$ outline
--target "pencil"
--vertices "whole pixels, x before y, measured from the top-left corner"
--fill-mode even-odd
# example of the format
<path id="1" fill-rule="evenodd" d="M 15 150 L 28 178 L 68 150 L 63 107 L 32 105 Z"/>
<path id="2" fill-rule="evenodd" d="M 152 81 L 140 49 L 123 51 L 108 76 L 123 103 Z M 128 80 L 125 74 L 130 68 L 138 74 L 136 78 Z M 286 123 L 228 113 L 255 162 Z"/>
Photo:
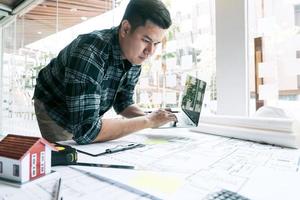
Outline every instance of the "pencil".
<path id="1" fill-rule="evenodd" d="M 60 177 L 57 185 L 55 200 L 60 200 L 63 198 L 60 199 L 61 184 L 61 179 Z"/>
<path id="2" fill-rule="evenodd" d="M 107 164 L 89 163 L 79 163 L 81 162 L 77 163 L 74 165 L 85 166 L 95 167 L 110 168 L 126 169 L 132 169 L 136 168 L 134 166 L 124 165 Z"/>

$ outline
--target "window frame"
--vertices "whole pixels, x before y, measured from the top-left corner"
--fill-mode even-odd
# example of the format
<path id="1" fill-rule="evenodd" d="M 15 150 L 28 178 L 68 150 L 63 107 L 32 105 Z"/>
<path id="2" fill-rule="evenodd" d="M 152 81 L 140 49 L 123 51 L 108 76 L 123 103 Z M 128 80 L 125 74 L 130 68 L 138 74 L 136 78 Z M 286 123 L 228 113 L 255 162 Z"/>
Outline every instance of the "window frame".
<path id="1" fill-rule="evenodd" d="M 43 173 L 44 175 L 45 171 L 45 151 L 41 151 L 40 154 L 40 173 Z"/>
<path id="2" fill-rule="evenodd" d="M 3 172 L 3 161 L 0 161 L 0 174 L 4 173 Z"/>
<path id="3" fill-rule="evenodd" d="M 38 174 L 36 173 L 37 171 L 37 165 L 36 167 L 37 163 L 37 154 L 35 153 L 33 154 L 31 154 L 31 173 L 32 177 L 34 177 Z"/>
<path id="4" fill-rule="evenodd" d="M 16 164 L 13 164 L 13 176 L 18 177 L 20 176 L 20 166 Z"/>

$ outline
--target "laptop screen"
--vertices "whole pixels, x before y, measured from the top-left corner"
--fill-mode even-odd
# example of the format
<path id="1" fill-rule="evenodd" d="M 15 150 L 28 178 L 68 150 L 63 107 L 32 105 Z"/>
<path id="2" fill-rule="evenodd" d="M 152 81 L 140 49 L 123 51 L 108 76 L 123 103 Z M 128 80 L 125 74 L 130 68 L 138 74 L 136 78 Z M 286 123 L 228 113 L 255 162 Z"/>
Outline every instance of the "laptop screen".
<path id="1" fill-rule="evenodd" d="M 198 123 L 202 106 L 206 87 L 206 82 L 192 76 L 188 75 L 185 83 L 185 87 L 182 98 L 181 107 L 183 111 L 191 120 L 195 125 L 198 125 Z"/>

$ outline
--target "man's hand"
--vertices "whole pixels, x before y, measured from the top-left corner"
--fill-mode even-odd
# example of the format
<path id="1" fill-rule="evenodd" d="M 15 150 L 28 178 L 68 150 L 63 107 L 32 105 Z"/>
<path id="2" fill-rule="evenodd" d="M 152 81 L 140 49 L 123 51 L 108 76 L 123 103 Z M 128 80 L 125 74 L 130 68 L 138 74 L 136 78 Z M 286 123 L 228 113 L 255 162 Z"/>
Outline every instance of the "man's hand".
<path id="1" fill-rule="evenodd" d="M 176 115 L 169 110 L 167 110 L 159 109 L 159 110 L 152 112 L 145 116 L 148 118 L 148 119 L 150 123 L 150 127 L 152 128 L 156 128 L 161 126 L 169 122 L 173 121 L 177 122 L 177 118 Z"/>
<path id="2" fill-rule="evenodd" d="M 177 121 L 175 114 L 169 111 L 160 109 L 151 113 L 142 116 L 124 119 L 102 119 L 102 126 L 100 132 L 96 138 L 93 142 L 102 142 L 117 139 L 124 136 L 137 131 L 147 128 L 155 128 L 172 121 Z"/>

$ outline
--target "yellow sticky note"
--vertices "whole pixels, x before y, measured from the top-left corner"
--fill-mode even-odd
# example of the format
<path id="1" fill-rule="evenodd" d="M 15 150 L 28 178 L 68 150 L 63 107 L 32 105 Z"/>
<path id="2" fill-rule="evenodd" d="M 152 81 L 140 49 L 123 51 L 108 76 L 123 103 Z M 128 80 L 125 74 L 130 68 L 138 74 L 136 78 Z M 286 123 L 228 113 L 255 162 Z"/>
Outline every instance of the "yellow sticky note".
<path id="1" fill-rule="evenodd" d="M 164 144 L 169 142 L 165 139 L 160 139 L 156 138 L 158 139 L 150 138 L 152 139 L 149 139 L 144 143 L 149 145 L 158 144 Z"/>
<path id="2" fill-rule="evenodd" d="M 183 184 L 183 180 L 180 178 L 175 176 L 163 174 L 162 173 L 142 172 L 135 177 L 130 181 L 132 185 L 133 185 L 139 188 L 142 188 L 154 191 L 166 193 L 173 193 Z"/>

